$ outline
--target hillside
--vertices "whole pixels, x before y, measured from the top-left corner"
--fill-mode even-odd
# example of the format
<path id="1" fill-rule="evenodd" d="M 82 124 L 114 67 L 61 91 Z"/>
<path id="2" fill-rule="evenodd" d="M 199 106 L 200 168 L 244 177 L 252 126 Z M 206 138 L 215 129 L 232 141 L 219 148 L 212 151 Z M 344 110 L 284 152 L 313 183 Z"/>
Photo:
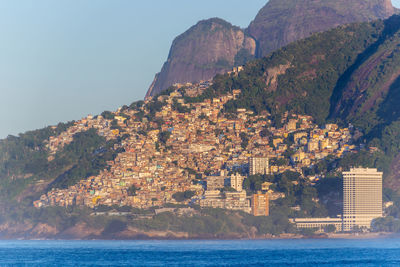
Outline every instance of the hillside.
<path id="1" fill-rule="evenodd" d="M 197 237 L 262 236 L 266 234 L 298 233 L 287 220 L 291 217 L 336 216 L 341 210 L 341 171 L 353 166 L 376 167 L 384 171 L 384 200 L 396 202 L 388 214 L 399 217 L 400 121 L 398 110 L 399 100 L 400 16 L 393 16 L 387 20 L 346 25 L 293 43 L 263 58 L 250 62 L 241 70 L 222 75 L 216 75 L 212 82 L 171 88 L 150 100 L 135 102 L 114 112 L 105 111 L 99 116 L 89 116 L 80 120 L 26 133 L 0 141 L 0 237 L 42 236 L 51 237 L 69 236 L 80 227 L 86 237 L 104 238 L 111 235 L 136 237 L 152 231 L 161 231 L 165 234 Z M 249 156 L 261 156 L 270 158 L 271 175 L 243 176 L 243 191 L 237 191 L 224 183 L 225 179 L 237 174 L 247 175 Z M 271 196 L 271 216 L 254 217 L 248 214 L 246 199 L 262 190 Z M 207 199 L 213 197 L 223 208 L 240 210 L 224 216 L 208 208 Z M 223 181 L 210 196 L 205 189 L 213 179 Z M 183 228 L 187 221 L 195 223 L 196 229 Z M 215 227 L 208 230 L 203 227 L 211 222 Z M 111 212 L 112 216 L 105 216 L 105 211 Z M 113 233 L 111 228 L 120 229 Z"/>
<path id="2" fill-rule="evenodd" d="M 223 73 L 256 57 L 260 58 L 290 43 L 307 37 L 316 32 L 322 32 L 348 23 L 369 21 L 387 18 L 398 11 L 393 7 L 390 0 L 359 0 L 347 1 L 343 0 L 333 1 L 311 0 L 270 0 L 259 12 L 247 29 L 243 30 L 233 26 L 226 22 L 219 19 L 214 19 L 202 21 L 174 40 L 168 59 L 162 68 L 161 72 L 157 74 L 153 83 L 147 93 L 146 97 L 153 96 L 175 83 L 197 82 L 201 80 L 208 80 L 212 78 L 218 73 Z"/>
<path id="3" fill-rule="evenodd" d="M 280 118 L 284 112 L 289 111 L 313 116 L 320 124 L 327 120 L 342 123 L 351 123 L 361 131 L 363 137 L 358 141 L 377 148 L 384 152 L 381 158 L 375 160 L 374 164 L 384 169 L 387 177 L 386 184 L 394 190 L 400 190 L 400 184 L 397 177 L 399 148 L 398 139 L 398 112 L 399 44 L 399 38 L 400 16 L 393 16 L 387 20 L 370 23 L 353 24 L 311 36 L 310 38 L 293 43 L 263 59 L 248 63 L 239 75 L 226 75 L 216 76 L 213 87 L 202 97 L 212 97 L 234 89 L 241 89 L 242 93 L 236 100 L 228 102 L 225 106 L 225 112 L 233 112 L 238 108 L 248 108 L 257 113 L 267 110 L 276 118 Z"/>

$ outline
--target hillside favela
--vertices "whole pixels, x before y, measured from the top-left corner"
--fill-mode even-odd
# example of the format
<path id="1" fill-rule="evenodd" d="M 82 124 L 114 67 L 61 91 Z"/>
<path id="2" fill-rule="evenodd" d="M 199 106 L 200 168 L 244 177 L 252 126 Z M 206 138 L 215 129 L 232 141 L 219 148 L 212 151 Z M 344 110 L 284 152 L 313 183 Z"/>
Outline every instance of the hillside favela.
<path id="1" fill-rule="evenodd" d="M 201 21 L 174 40 L 168 59 L 150 86 L 145 98 L 112 110 L 8 137 L 0 141 L 0 239 L 262 239 L 388 237 L 400 232 L 400 13 L 389 1 L 337 1 L 338 5 L 331 5 L 326 1 L 294 1 L 304 3 L 295 8 L 287 1 L 270 0 L 246 30 L 217 18 Z M 291 26 L 275 25 L 277 13 L 281 19 L 295 12 L 294 24 L 307 20 L 308 24 L 294 34 Z M 319 18 L 321 10 L 334 10 L 323 14 L 326 21 Z M 225 50 L 219 47 L 225 41 Z"/>

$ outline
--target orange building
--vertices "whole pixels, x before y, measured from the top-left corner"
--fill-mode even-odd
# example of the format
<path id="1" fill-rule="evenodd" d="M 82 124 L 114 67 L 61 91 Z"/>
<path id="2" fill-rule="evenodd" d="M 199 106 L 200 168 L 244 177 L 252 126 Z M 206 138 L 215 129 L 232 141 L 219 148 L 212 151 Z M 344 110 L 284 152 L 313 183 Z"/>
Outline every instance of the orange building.
<path id="1" fill-rule="evenodd" d="M 254 194 L 252 197 L 251 202 L 252 214 L 255 216 L 268 216 L 269 214 L 269 198 L 268 194 L 264 194 L 258 193 L 260 194 Z"/>

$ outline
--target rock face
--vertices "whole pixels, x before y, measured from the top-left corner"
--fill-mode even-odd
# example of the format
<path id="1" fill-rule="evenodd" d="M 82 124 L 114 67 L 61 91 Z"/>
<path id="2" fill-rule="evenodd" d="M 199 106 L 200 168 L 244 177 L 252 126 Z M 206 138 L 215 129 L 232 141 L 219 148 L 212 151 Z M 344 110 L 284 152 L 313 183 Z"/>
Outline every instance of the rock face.
<path id="1" fill-rule="evenodd" d="M 166 89 L 175 83 L 194 82 L 211 79 L 217 74 L 231 70 L 234 66 L 241 65 L 245 62 L 254 57 L 256 49 L 256 43 L 254 39 L 246 35 L 240 28 L 233 26 L 227 22 L 216 18 L 201 21 L 186 32 L 176 38 L 172 45 L 168 59 L 161 71 L 156 77 L 146 96 L 152 96 Z"/>
<path id="2" fill-rule="evenodd" d="M 271 0 L 260 11 L 247 30 L 248 33 L 256 39 L 258 44 L 257 55 L 259 57 L 265 56 L 271 52 L 299 39 L 303 39 L 316 32 L 321 32 L 347 23 L 368 21 L 387 18 L 395 13 L 395 9 L 390 0 L 337 0 L 333 1 L 321 0 Z"/>
<path id="3" fill-rule="evenodd" d="M 397 12 L 390 0 L 270 0 L 259 12 L 255 19 L 245 31 L 238 28 L 220 19 L 213 19 L 202 21 L 174 40 L 167 62 L 156 76 L 154 81 L 145 97 L 153 96 L 169 87 L 175 83 L 194 82 L 211 79 L 215 74 L 224 72 L 236 65 L 240 65 L 250 60 L 255 56 L 259 58 L 265 56 L 271 52 L 297 40 L 305 38 L 316 32 L 321 32 L 345 24 L 386 18 Z"/>

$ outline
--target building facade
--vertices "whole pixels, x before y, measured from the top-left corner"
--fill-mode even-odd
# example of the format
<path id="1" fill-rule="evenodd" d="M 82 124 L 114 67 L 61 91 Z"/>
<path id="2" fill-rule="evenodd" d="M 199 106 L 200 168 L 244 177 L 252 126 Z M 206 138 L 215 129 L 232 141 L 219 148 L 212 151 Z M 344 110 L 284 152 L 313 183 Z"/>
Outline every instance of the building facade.
<path id="1" fill-rule="evenodd" d="M 229 183 L 229 179 L 227 175 L 226 177 L 223 172 L 218 176 L 208 176 L 206 182 L 207 180 L 207 190 L 217 190 L 225 187 Z"/>
<path id="2" fill-rule="evenodd" d="M 329 218 L 299 218 L 291 219 L 291 223 L 295 224 L 297 228 L 302 229 L 317 229 L 317 232 L 321 233 L 325 232 L 326 226 L 327 228 L 330 224 L 331 225 L 335 226 L 335 231 L 339 232 L 342 231 L 342 218 L 340 217 L 335 218 L 331 218 L 327 217 Z"/>
<path id="3" fill-rule="evenodd" d="M 263 194 L 259 193 L 257 194 L 253 194 L 253 196 L 251 198 L 251 206 L 252 214 L 255 216 L 269 216 L 269 199 L 268 194 Z"/>
<path id="4" fill-rule="evenodd" d="M 241 210 L 248 213 L 251 213 L 251 208 L 249 199 L 247 198 L 246 191 L 236 192 L 226 192 L 222 194 L 219 190 L 215 190 L 211 191 L 206 191 L 203 198 L 201 199 L 199 203 L 201 207 L 206 207 L 219 208 L 233 210 Z"/>
<path id="5" fill-rule="evenodd" d="M 371 228 L 371 221 L 376 218 L 382 217 L 382 179 L 383 173 L 376 170 L 378 169 L 362 168 L 353 168 L 347 172 L 343 172 L 343 231 L 349 231 L 353 230 L 355 226 L 366 229 Z"/>
<path id="6" fill-rule="evenodd" d="M 250 175 L 263 174 L 269 174 L 269 159 L 264 157 L 250 157 L 249 160 L 249 173 Z"/>
<path id="7" fill-rule="evenodd" d="M 230 183 L 232 188 L 239 192 L 243 190 L 243 182 L 245 177 L 239 174 L 232 174 L 230 178 Z"/>

